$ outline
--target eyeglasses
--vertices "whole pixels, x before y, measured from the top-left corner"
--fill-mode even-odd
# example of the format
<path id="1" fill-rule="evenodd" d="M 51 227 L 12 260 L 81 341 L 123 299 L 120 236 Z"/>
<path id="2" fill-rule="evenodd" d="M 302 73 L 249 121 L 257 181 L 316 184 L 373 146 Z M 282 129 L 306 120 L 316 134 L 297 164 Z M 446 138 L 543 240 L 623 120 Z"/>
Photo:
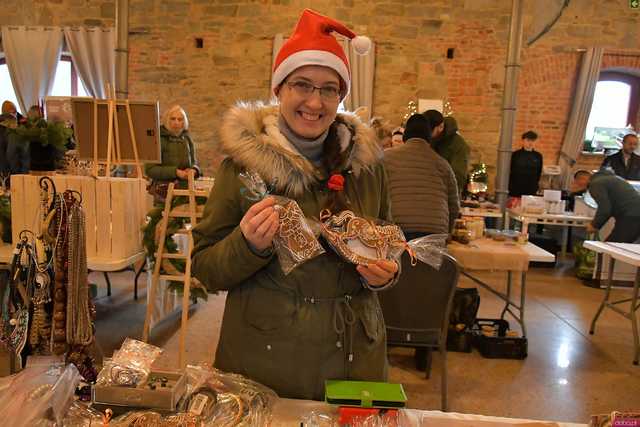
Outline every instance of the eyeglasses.
<path id="1" fill-rule="evenodd" d="M 294 81 L 290 82 L 286 82 L 288 86 L 294 90 L 297 94 L 303 97 L 310 97 L 315 90 L 318 90 L 321 98 L 326 101 L 335 101 L 339 100 L 340 96 L 340 89 L 334 86 L 328 86 L 318 87 L 308 82 L 304 81 Z"/>

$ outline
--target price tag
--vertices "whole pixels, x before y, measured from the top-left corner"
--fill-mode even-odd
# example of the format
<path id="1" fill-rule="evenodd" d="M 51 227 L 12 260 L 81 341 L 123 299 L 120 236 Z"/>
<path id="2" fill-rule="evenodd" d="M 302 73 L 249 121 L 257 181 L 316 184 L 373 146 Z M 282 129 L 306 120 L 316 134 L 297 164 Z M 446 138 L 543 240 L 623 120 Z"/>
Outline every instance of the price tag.
<path id="1" fill-rule="evenodd" d="M 208 402 L 209 397 L 203 394 L 199 393 L 191 400 L 188 411 L 189 412 L 196 415 L 201 415 Z"/>

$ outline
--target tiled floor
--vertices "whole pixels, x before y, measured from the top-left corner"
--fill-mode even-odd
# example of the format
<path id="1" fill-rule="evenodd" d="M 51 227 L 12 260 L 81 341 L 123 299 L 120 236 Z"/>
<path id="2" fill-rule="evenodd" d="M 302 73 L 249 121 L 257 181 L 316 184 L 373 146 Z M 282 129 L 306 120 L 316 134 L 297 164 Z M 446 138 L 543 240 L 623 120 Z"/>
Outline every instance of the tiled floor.
<path id="1" fill-rule="evenodd" d="M 478 353 L 448 353 L 450 411 L 513 417 L 564 421 L 587 422 L 590 414 L 621 410 L 640 409 L 640 367 L 632 365 L 633 348 L 630 321 L 610 311 L 605 311 L 599 321 L 595 336 L 588 335 L 589 324 L 602 298 L 603 291 L 585 286 L 572 276 L 570 268 L 558 269 L 532 269 L 528 276 L 526 319 L 529 337 L 529 356 L 524 360 L 485 359 Z M 100 296 L 97 301 L 99 319 L 97 324 L 99 353 L 110 354 L 126 336 L 139 337 L 143 328 L 145 291 L 142 285 L 141 299 L 134 303 L 132 296 L 132 272 L 113 275 L 114 289 L 112 297 Z M 393 348 L 390 352 L 390 381 L 403 383 L 410 399 L 409 407 L 431 409 L 439 409 L 440 360 L 435 355 L 431 380 L 414 368 L 412 350 Z M 192 310 L 187 340 L 187 360 L 192 363 L 212 360 L 218 337 L 225 295 L 211 295 L 209 301 L 197 304 Z M 151 341 L 166 349 L 158 362 L 158 366 L 169 367 L 177 363 L 179 317 L 175 316 L 154 329 Z M 502 309 L 499 301 L 487 291 L 481 291 L 480 317 L 496 317 Z M 503 275 L 484 273 L 483 278 L 494 283 L 504 283 Z M 94 273 L 90 278 L 103 285 L 102 277 Z M 472 286 L 471 282 L 463 277 L 460 285 Z M 618 294 L 630 294 L 629 290 L 621 289 Z M 100 295 L 106 294 L 101 287 Z"/>

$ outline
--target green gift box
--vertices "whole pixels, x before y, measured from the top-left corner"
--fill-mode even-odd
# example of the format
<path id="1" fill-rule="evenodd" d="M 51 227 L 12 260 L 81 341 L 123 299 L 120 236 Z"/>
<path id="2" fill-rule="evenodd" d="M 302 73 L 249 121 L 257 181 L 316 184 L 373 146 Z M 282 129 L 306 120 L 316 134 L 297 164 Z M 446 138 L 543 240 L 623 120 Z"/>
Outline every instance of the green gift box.
<path id="1" fill-rule="evenodd" d="M 356 381 L 328 380 L 325 383 L 325 401 L 328 403 L 343 406 L 353 406 L 367 408 L 401 408 L 406 406 L 407 397 L 401 384 L 395 384 L 379 382 Z"/>

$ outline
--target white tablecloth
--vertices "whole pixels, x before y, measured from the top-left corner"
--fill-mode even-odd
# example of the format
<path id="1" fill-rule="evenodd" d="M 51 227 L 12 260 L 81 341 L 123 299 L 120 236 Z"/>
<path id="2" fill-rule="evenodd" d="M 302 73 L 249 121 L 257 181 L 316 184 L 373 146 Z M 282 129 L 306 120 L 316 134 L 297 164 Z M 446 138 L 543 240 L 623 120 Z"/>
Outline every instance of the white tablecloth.
<path id="1" fill-rule="evenodd" d="M 410 409 L 400 411 L 399 427 L 505 427 L 509 426 L 524 427 L 587 427 L 587 424 L 562 423 L 558 422 L 529 420 L 454 413 L 445 413 L 438 411 L 429 411 Z M 323 402 L 287 399 L 279 399 L 274 408 L 273 426 L 286 426 L 299 427 L 301 418 L 312 411 L 333 415 L 337 415 L 337 407 L 329 405 Z"/>

